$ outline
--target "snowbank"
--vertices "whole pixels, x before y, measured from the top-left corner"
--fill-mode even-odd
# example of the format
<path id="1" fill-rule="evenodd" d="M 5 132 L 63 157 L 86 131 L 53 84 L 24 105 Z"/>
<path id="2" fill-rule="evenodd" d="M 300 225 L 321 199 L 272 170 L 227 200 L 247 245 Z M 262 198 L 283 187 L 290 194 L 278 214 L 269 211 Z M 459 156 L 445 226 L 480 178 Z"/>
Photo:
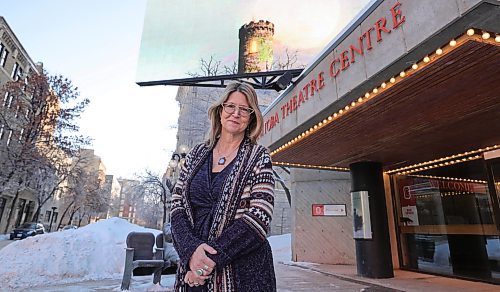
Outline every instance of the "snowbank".
<path id="1" fill-rule="evenodd" d="M 109 278 L 122 278 L 125 255 L 124 249 L 126 245 L 125 241 L 128 234 L 133 231 L 152 232 L 156 235 L 161 231 L 152 229 L 147 229 L 130 223 L 123 219 L 111 218 L 78 229 L 39 235 L 11 243 L 0 251 L 0 288 L 16 288 L 77 282 L 88 280 L 97 280 Z"/>
<path id="2" fill-rule="evenodd" d="M 114 279 L 121 279 L 123 271 L 125 258 L 126 236 L 133 231 L 152 232 L 156 235 L 162 231 L 151 229 L 147 229 L 130 223 L 123 219 L 111 218 L 78 229 L 39 235 L 22 240 L 13 242 L 0 250 L 0 292 L 9 289 L 24 290 L 29 287 L 57 285 L 91 280 Z M 268 237 L 272 248 L 275 261 L 287 262 L 291 260 L 290 234 Z M 161 286 L 156 287 L 150 283 L 135 289 L 142 291 L 165 291 Z M 166 279 L 170 281 L 169 285 L 173 286 L 173 279 Z"/>

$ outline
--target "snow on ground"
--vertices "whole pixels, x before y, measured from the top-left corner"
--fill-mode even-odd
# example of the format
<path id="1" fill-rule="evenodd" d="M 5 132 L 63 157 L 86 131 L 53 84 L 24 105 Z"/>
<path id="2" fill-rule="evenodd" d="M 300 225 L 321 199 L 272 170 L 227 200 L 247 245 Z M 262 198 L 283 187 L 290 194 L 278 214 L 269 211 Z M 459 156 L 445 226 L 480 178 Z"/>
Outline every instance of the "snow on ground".
<path id="1" fill-rule="evenodd" d="M 121 279 L 125 260 L 126 237 L 131 231 L 152 232 L 156 235 L 162 231 L 144 228 L 119 218 L 105 219 L 78 229 L 50 233 L 27 238 L 23 240 L 13 242 L 0 250 L 0 291 L 8 289 L 19 289 L 29 287 L 58 285 L 70 283 L 108 279 Z M 268 237 L 272 248 L 275 261 L 287 262 L 291 260 L 290 234 Z M 147 281 L 138 287 L 130 287 L 142 291 L 168 291 L 159 286 L 155 286 Z M 169 287 L 173 284 L 173 279 L 162 277 L 162 286 L 166 280 Z M 5 236 L 0 235 L 0 240 L 5 239 Z"/>
<path id="2" fill-rule="evenodd" d="M 147 229 L 130 223 L 123 219 L 113 218 L 104 220 L 76 229 L 50 233 L 27 238 L 23 240 L 13 242 L 0 250 L 0 288 L 16 288 L 55 284 L 68 283 L 90 280 L 99 280 L 109 278 L 121 278 L 125 259 L 124 249 L 126 245 L 125 241 L 128 234 L 133 231 L 152 232 L 156 235 L 161 231 L 152 229 Z"/>
<path id="3" fill-rule="evenodd" d="M 10 234 L 0 234 L 0 240 L 8 240 L 10 238 Z"/>
<path id="4" fill-rule="evenodd" d="M 273 258 L 275 262 L 287 262 L 291 261 L 292 256 L 291 253 L 291 234 L 283 234 L 285 235 L 272 236 L 267 239 L 270 243 L 273 253 Z"/>

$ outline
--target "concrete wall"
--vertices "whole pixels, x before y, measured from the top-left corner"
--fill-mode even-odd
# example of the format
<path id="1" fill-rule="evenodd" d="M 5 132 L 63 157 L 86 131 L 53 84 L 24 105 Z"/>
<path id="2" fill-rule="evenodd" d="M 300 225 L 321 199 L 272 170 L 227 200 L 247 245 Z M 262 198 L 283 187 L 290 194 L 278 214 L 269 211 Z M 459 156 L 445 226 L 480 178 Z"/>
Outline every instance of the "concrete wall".
<path id="1" fill-rule="evenodd" d="M 331 264 L 355 264 L 355 246 L 353 238 L 353 228 L 350 198 L 350 173 L 340 172 L 300 169 L 291 169 L 292 197 L 292 260 Z M 347 216 L 343 217 L 328 217 L 312 216 L 312 204 L 346 204 Z"/>
<path id="2" fill-rule="evenodd" d="M 276 188 L 275 191 L 275 200 L 273 218 L 271 222 L 271 230 L 270 235 L 279 235 L 284 234 L 291 233 L 292 229 L 292 222 L 291 218 L 292 212 L 287 198 L 284 190 Z"/>

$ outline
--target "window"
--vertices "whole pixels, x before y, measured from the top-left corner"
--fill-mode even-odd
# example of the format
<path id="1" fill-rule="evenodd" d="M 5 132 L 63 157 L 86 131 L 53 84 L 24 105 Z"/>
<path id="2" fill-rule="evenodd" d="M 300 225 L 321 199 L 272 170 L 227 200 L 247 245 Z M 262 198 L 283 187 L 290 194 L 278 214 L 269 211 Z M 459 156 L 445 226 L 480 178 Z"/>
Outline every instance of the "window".
<path id="1" fill-rule="evenodd" d="M 29 81 L 29 77 L 26 75 L 24 79 L 24 82 L 23 91 L 26 91 L 28 89 Z"/>
<path id="2" fill-rule="evenodd" d="M 14 95 L 10 94 L 8 99 L 7 106 L 9 109 L 12 105 L 13 99 L 14 99 Z"/>
<path id="3" fill-rule="evenodd" d="M 50 221 L 51 215 L 51 211 L 47 210 L 45 214 L 45 220 L 46 222 Z"/>
<path id="4" fill-rule="evenodd" d="M 0 140 L 2 140 L 4 135 L 4 131 L 5 125 L 2 124 L 0 127 Z"/>
<path id="5" fill-rule="evenodd" d="M 6 145 L 9 146 L 9 145 L 11 141 L 13 131 L 11 130 L 9 130 L 9 133 Z"/>
<path id="6" fill-rule="evenodd" d="M 20 109 L 20 108 L 19 104 L 16 108 L 15 117 L 16 118 L 18 118 Z"/>
<path id="7" fill-rule="evenodd" d="M 430 169 L 424 169 L 412 174 L 394 176 L 396 208 L 395 215 L 399 220 L 398 227 L 400 232 L 399 236 L 403 267 L 431 273 L 449 275 L 472 278 L 500 283 L 500 259 L 498 255 L 500 248 L 500 239 L 497 226 L 495 205 L 498 206 L 498 198 L 493 180 L 495 175 L 485 166 L 485 160 L 478 159 L 463 162 L 452 165 L 445 165 Z"/>
<path id="8" fill-rule="evenodd" d="M 18 68 L 16 75 L 14 77 L 14 81 L 22 80 L 24 73 L 22 68 Z"/>
<path id="9" fill-rule="evenodd" d="M 3 44 L 0 44 L 0 66 L 5 67 L 6 61 L 7 58 L 9 53 L 8 51 Z"/>
<path id="10" fill-rule="evenodd" d="M 19 68 L 19 64 L 16 62 L 14 65 L 13 69 L 11 73 L 11 77 L 12 79 L 16 78 L 16 77 L 18 73 Z"/>
<path id="11" fill-rule="evenodd" d="M 6 92 L 4 96 L 3 104 L 4 108 L 7 104 L 9 97 L 10 93 L 9 95 L 9 92 Z"/>
<path id="12" fill-rule="evenodd" d="M 18 142 L 21 143 L 22 142 L 22 138 L 24 133 L 24 128 L 22 128 L 20 132 L 19 139 L 18 137 Z"/>

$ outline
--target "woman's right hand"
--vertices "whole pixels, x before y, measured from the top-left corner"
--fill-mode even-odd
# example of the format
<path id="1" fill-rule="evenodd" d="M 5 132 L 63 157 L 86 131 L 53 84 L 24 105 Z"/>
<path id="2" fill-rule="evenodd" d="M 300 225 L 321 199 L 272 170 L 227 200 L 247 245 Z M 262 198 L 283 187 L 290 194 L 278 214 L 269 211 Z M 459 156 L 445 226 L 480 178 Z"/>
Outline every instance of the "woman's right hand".
<path id="1" fill-rule="evenodd" d="M 217 251 L 206 243 L 203 243 L 197 247 L 190 259 L 189 264 L 190 270 L 197 275 L 197 269 L 203 272 L 201 276 L 206 276 L 210 275 L 213 271 L 215 267 L 215 262 L 208 257 L 206 253 L 217 254 Z"/>
<path id="2" fill-rule="evenodd" d="M 194 272 L 190 271 L 188 271 L 185 276 L 183 281 L 191 287 L 196 287 L 202 285 L 204 285 L 206 280 L 207 279 L 210 277 L 206 276 L 197 276 Z"/>

